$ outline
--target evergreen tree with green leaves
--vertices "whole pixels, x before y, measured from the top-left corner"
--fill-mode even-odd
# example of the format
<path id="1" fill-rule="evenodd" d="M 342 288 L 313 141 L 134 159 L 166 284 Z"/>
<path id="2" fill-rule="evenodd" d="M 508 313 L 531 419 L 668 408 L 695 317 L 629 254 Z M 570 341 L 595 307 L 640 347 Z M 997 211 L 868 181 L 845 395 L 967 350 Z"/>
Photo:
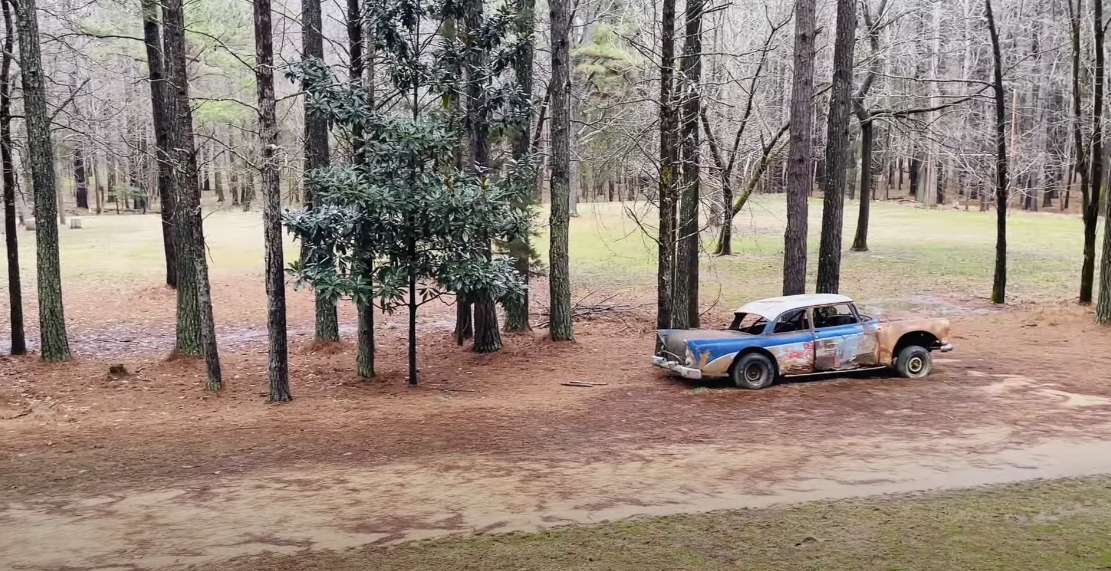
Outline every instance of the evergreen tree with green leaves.
<path id="1" fill-rule="evenodd" d="M 346 133 L 358 128 L 363 134 L 361 161 L 313 169 L 308 179 L 321 202 L 312 210 L 287 213 L 285 225 L 308 250 L 328 249 L 333 262 L 326 265 L 301 260 L 290 265 L 299 285 L 308 284 L 331 299 L 350 298 L 358 304 L 377 303 L 385 312 L 408 309 L 409 383 L 418 382 L 416 317 L 419 307 L 448 293 L 482 303 L 503 303 L 522 295 L 525 284 L 509 259 L 490 252 L 491 240 L 509 242 L 528 234 L 531 214 L 516 206 L 529 191 L 534 174 L 528 161 L 508 165 L 495 176 L 471 167 L 459 167 L 454 157 L 466 123 L 453 115 L 452 108 L 435 104 L 445 85 L 459 84 L 452 71 L 462 59 L 460 44 L 428 41 L 424 33 L 447 19 L 461 19 L 461 5 L 405 0 L 372 6 L 379 62 L 399 103 L 392 112 L 372 109 L 362 86 L 339 81 L 318 58 L 291 65 L 290 76 L 300 81 L 313 108 Z M 474 44 L 492 50 L 491 63 L 502 61 L 508 67 L 513 46 L 500 40 L 491 42 L 492 35 L 508 28 L 509 14 L 504 12 L 489 21 Z M 486 91 L 488 109 L 507 108 L 517 92 L 507 86 Z M 501 121 L 490 121 L 491 128 L 499 128 Z"/>

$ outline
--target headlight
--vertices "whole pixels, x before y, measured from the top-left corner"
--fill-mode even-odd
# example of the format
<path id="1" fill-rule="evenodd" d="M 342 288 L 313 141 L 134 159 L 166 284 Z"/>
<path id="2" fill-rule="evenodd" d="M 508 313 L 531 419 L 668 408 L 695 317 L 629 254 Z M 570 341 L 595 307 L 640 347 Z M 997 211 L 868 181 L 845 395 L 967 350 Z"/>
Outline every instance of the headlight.
<path id="1" fill-rule="evenodd" d="M 695 362 L 694 355 L 688 346 L 685 353 L 685 365 L 689 366 L 693 366 Z"/>

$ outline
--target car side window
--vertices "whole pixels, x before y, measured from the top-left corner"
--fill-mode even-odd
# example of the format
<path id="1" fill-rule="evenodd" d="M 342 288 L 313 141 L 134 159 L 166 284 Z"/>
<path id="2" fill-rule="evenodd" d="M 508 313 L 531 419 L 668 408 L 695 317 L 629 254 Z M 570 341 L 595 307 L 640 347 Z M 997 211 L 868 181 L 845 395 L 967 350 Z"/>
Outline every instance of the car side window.
<path id="1" fill-rule="evenodd" d="M 814 308 L 814 320 L 816 329 L 857 324 L 859 321 L 848 304 L 839 304 L 835 305 Z"/>
<path id="2" fill-rule="evenodd" d="M 779 317 L 774 328 L 773 333 L 784 333 L 809 330 L 810 327 L 806 309 L 805 308 L 787 312 Z"/>

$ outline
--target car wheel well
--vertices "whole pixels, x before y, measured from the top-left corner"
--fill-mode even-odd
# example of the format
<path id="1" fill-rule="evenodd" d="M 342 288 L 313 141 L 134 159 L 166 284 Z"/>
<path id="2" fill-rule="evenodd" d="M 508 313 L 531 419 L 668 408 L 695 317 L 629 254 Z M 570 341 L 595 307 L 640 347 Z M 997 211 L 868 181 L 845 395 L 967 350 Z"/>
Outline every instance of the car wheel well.
<path id="1" fill-rule="evenodd" d="M 751 347 L 745 349 L 737 354 L 733 361 L 733 365 L 740 361 L 745 355 L 756 353 L 763 355 L 770 360 L 774 368 L 774 376 L 778 378 L 780 374 L 778 362 L 775 356 L 765 349 L 757 347 Z"/>
<path id="2" fill-rule="evenodd" d="M 933 334 L 925 331 L 912 331 L 901 336 L 896 345 L 893 352 L 893 357 L 897 357 L 904 348 L 915 345 L 923 347 L 929 350 L 935 349 L 940 344 L 940 340 Z"/>

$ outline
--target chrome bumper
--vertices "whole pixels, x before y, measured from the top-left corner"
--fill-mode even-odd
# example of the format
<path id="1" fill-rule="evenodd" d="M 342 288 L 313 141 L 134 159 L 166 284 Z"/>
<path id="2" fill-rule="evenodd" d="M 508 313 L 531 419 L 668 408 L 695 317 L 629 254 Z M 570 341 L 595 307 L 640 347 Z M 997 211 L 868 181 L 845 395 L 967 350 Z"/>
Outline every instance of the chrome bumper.
<path id="1" fill-rule="evenodd" d="M 945 353 L 950 352 L 954 349 L 953 345 L 950 343 L 945 343 L 938 348 L 938 351 Z"/>
<path id="2" fill-rule="evenodd" d="M 669 361 L 660 356 L 653 356 L 652 361 L 655 366 L 672 371 L 687 379 L 698 380 L 702 379 L 702 372 L 698 369 L 684 366 L 677 362 L 673 361 Z"/>

